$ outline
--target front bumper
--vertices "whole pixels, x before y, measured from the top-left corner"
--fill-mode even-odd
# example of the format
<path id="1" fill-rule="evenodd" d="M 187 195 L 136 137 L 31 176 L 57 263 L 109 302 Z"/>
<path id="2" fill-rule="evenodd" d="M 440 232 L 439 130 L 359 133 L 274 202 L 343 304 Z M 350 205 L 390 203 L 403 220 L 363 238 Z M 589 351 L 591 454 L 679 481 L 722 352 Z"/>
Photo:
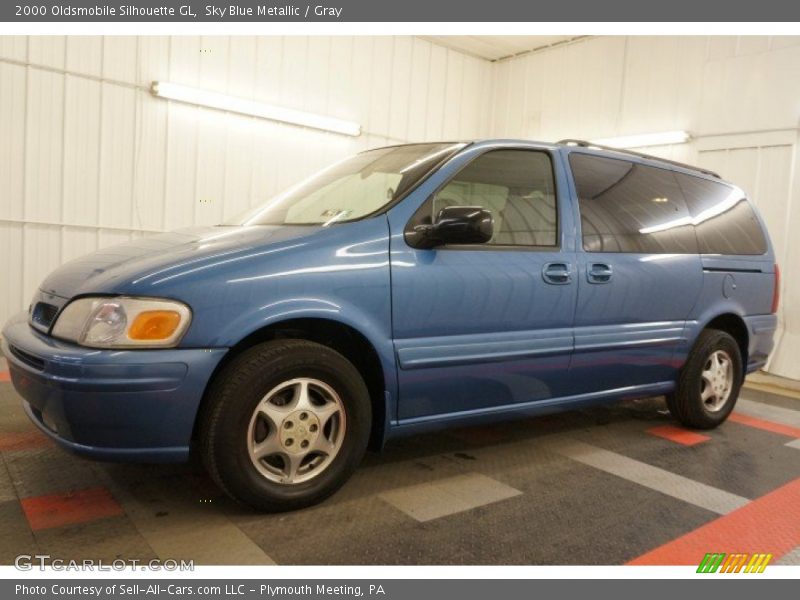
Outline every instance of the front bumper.
<path id="1" fill-rule="evenodd" d="M 148 462 L 177 462 L 187 459 L 196 415 L 208 381 L 227 349 L 98 350 L 60 341 L 35 331 L 27 322 L 27 315 L 23 312 L 9 321 L 3 331 L 2 351 L 8 362 L 13 386 L 24 399 L 24 408 L 34 423 L 61 446 L 76 453 L 100 459 Z"/>

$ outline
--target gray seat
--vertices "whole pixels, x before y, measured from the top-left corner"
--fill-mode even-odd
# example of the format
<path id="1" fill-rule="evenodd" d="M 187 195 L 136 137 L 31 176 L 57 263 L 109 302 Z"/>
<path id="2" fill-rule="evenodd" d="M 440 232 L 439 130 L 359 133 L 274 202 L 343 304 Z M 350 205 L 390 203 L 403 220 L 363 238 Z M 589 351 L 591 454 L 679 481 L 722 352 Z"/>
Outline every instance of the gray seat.
<path id="1" fill-rule="evenodd" d="M 538 191 L 525 195 L 509 194 L 507 201 L 500 214 L 500 223 L 493 241 L 494 244 L 501 245 L 551 246 L 556 244 L 555 199 L 554 195 L 545 195 Z"/>

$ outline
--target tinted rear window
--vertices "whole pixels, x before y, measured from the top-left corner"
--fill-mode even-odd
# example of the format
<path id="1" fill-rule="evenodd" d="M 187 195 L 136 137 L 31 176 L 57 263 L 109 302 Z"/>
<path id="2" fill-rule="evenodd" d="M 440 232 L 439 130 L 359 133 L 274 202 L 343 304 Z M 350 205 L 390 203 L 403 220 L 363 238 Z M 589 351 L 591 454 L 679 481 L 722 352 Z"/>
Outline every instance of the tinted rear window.
<path id="1" fill-rule="evenodd" d="M 672 172 L 627 161 L 572 152 L 569 158 L 579 200 L 584 250 L 595 252 L 664 253 L 696 253 L 698 249 L 690 215 L 679 186 Z"/>
<path id="2" fill-rule="evenodd" d="M 695 225 L 700 252 L 712 254 L 753 255 L 764 254 L 767 250 L 767 245 L 763 230 L 752 208 L 739 190 L 728 185 L 680 173 L 674 173 L 683 192 Z"/>

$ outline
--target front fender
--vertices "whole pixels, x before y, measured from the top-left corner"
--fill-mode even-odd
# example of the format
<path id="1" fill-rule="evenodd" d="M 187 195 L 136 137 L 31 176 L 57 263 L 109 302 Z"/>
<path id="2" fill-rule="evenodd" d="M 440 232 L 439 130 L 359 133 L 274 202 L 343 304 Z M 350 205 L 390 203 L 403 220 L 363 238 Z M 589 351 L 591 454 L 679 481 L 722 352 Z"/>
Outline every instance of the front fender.
<path id="1" fill-rule="evenodd" d="M 318 298 L 291 298 L 270 303 L 238 319 L 226 332 L 238 332 L 224 340 L 225 346 L 232 346 L 263 329 L 296 319 L 317 319 L 344 325 L 360 333 L 374 348 L 380 362 L 383 373 L 385 386 L 383 435 L 379 440 L 380 445 L 384 444 L 389 428 L 389 424 L 396 414 L 396 404 L 399 396 L 397 364 L 390 332 L 385 330 L 385 323 L 379 322 L 358 310 L 355 306 Z"/>
<path id="2" fill-rule="evenodd" d="M 242 340 L 262 329 L 295 319 L 320 319 L 345 325 L 359 332 L 372 344 L 381 360 L 385 373 L 393 372 L 395 367 L 394 354 L 390 331 L 386 322 L 376 320 L 375 316 L 367 315 L 355 306 L 340 299 L 332 300 L 321 298 L 291 298 L 272 302 L 240 317 L 225 330 L 225 337 L 220 339 L 221 346 L 232 347 Z"/>
<path id="3" fill-rule="evenodd" d="M 193 321 L 181 343 L 185 348 L 231 348 L 263 328 L 296 319 L 321 319 L 341 324 L 356 330 L 374 347 L 383 369 L 387 391 L 396 399 L 396 374 L 392 339 L 388 225 L 385 214 L 377 217 L 321 230 L 305 238 L 302 245 L 279 252 L 255 252 L 246 259 L 218 263 L 212 269 L 164 280 L 151 294 L 179 298 L 193 309 Z"/>

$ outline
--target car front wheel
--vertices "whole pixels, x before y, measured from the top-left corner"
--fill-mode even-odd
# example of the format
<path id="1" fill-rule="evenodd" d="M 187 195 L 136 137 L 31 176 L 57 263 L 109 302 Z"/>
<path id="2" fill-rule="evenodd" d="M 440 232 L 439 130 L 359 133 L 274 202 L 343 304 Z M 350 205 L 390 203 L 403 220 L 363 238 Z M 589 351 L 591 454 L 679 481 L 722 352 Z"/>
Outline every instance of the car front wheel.
<path id="1" fill-rule="evenodd" d="M 209 389 L 201 422 L 200 439 L 203 460 L 213 479 L 230 497 L 260 510 L 277 511 L 294 509 L 317 503 L 334 492 L 347 480 L 363 457 L 369 437 L 371 421 L 371 403 L 365 383 L 357 370 L 345 357 L 328 347 L 304 340 L 280 340 L 260 344 L 239 355 L 223 368 Z"/>

